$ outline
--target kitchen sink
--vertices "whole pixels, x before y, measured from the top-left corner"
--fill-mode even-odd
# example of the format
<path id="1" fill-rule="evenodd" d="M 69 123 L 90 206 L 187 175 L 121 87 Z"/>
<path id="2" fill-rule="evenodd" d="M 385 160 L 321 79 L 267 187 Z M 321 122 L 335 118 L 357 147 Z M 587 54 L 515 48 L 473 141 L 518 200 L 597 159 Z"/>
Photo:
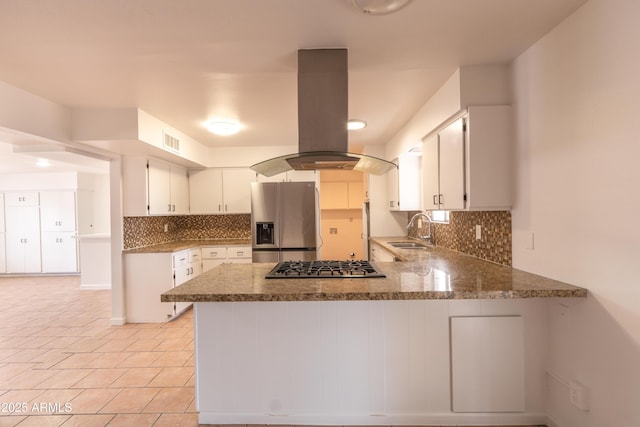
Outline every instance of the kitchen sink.
<path id="1" fill-rule="evenodd" d="M 427 245 L 416 242 L 399 241 L 397 242 L 388 242 L 388 244 L 396 248 L 407 249 L 427 249 L 431 248 Z"/>

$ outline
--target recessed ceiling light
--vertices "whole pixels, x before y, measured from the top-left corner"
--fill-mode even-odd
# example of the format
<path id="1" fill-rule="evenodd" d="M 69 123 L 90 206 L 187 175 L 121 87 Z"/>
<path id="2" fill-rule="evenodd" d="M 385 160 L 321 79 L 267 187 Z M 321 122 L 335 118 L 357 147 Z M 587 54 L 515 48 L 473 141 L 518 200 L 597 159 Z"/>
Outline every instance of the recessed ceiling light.
<path id="1" fill-rule="evenodd" d="M 46 159 L 38 159 L 35 164 L 39 167 L 44 168 L 50 167 L 51 165 L 50 161 Z"/>
<path id="2" fill-rule="evenodd" d="M 226 136 L 235 134 L 239 132 L 241 126 L 237 123 L 221 121 L 217 121 L 215 122 L 211 122 L 206 125 L 209 131 L 217 135 Z"/>
<path id="3" fill-rule="evenodd" d="M 367 124 L 364 120 L 353 119 L 348 121 L 347 128 L 349 130 L 356 130 L 363 129 Z"/>

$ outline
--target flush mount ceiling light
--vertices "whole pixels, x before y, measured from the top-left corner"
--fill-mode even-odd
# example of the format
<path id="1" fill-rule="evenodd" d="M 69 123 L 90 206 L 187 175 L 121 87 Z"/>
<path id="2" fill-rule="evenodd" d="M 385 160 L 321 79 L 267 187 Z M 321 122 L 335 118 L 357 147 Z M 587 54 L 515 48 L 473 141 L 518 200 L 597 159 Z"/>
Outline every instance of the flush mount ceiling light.
<path id="1" fill-rule="evenodd" d="M 356 119 L 352 119 L 348 121 L 347 128 L 349 130 L 359 130 L 364 128 L 367 124 L 365 121 Z"/>
<path id="2" fill-rule="evenodd" d="M 359 9 L 362 12 L 369 15 L 385 15 L 393 13 L 404 7 L 413 0 L 352 0 L 355 7 Z"/>
<path id="3" fill-rule="evenodd" d="M 240 129 L 240 125 L 237 123 L 221 121 L 217 121 L 215 122 L 211 122 L 207 124 L 207 129 L 211 132 L 217 135 L 225 136 L 232 135 L 238 133 Z"/>

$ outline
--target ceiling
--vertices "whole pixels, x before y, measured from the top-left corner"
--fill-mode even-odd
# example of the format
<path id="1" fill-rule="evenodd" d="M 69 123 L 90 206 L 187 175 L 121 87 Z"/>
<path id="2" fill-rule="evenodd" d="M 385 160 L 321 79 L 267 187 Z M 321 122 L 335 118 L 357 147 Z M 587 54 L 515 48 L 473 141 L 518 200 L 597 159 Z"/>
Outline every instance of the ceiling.
<path id="1" fill-rule="evenodd" d="M 386 143 L 415 112 L 459 66 L 509 63 L 582 4 L 586 0 L 414 0 L 395 14 L 380 16 L 365 15 L 354 7 L 352 0 L 161 0 L 0 0 L 0 80 L 71 108 L 104 107 L 138 107 L 207 146 L 297 145 L 296 50 L 303 48 L 345 47 L 349 49 L 349 117 L 368 121 L 367 129 L 350 133 L 350 149 Z M 242 125 L 241 133 L 226 137 L 214 136 L 203 125 L 213 119 L 235 120 Z"/>

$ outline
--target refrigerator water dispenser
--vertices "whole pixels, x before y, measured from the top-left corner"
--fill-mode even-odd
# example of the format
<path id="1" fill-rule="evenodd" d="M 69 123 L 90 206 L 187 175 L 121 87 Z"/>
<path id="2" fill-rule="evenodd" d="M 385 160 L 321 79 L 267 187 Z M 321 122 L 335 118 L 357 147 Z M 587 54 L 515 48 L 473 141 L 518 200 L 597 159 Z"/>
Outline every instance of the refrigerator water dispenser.
<path id="1" fill-rule="evenodd" d="M 256 222 L 256 244 L 259 245 L 265 244 L 269 244 L 274 245 L 274 222 Z"/>

